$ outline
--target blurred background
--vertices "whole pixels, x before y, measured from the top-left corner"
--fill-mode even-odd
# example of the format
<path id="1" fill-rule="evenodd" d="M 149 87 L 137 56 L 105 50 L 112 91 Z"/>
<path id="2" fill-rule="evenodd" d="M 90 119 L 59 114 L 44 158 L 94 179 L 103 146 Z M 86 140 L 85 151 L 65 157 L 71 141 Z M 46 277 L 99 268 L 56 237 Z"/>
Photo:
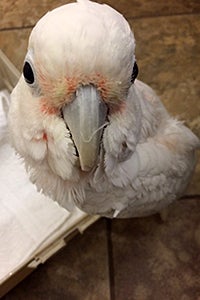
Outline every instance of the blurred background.
<path id="1" fill-rule="evenodd" d="M 184 199 L 178 201 L 169 208 L 167 219 L 163 221 L 159 216 L 130 220 L 110 220 L 102 219 L 86 231 L 83 236 L 78 236 L 70 242 L 68 246 L 36 271 L 7 295 L 4 299 L 67 299 L 124 300 L 128 299 L 139 300 L 153 299 L 174 300 L 200 300 L 200 163 L 198 163 L 195 173 Z M 150 85 L 157 93 L 171 114 L 184 121 L 200 138 L 200 0 L 118 0 L 96 1 L 109 4 L 125 16 L 134 32 L 136 40 L 136 56 L 139 68 L 139 79 Z M 21 71 L 26 52 L 29 34 L 38 19 L 48 11 L 58 6 L 73 1 L 43 0 L 30 1 L 26 0 L 0 0 L 0 47 L 17 68 Z"/>

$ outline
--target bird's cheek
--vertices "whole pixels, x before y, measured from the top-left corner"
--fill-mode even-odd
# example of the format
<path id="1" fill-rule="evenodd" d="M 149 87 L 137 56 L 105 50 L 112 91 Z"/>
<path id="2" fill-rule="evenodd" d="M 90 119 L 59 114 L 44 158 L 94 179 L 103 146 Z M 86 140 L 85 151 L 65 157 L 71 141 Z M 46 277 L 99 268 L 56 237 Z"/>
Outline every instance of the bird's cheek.
<path id="1" fill-rule="evenodd" d="M 48 104 L 48 101 L 44 98 L 43 97 L 40 101 L 40 112 L 42 113 L 43 117 L 47 116 L 46 117 L 50 116 L 57 115 L 59 114 L 59 110 L 56 108 Z M 46 131 L 44 130 L 42 134 L 38 140 L 35 136 L 35 141 L 39 141 L 48 142 L 49 138 L 49 137 Z"/>
<path id="2" fill-rule="evenodd" d="M 30 140 L 25 139 L 24 142 L 24 146 L 26 150 L 26 157 L 28 152 L 30 156 L 30 157 L 36 161 L 42 161 L 45 157 L 47 153 L 47 147 L 46 140 L 45 142 L 43 138 L 45 134 L 46 133 L 41 133 L 40 137 L 36 135 Z"/>
<path id="3" fill-rule="evenodd" d="M 55 107 L 49 104 L 47 99 L 45 98 L 41 98 L 40 103 L 40 110 L 42 114 L 49 115 L 57 115 L 59 112 L 58 108 Z"/>

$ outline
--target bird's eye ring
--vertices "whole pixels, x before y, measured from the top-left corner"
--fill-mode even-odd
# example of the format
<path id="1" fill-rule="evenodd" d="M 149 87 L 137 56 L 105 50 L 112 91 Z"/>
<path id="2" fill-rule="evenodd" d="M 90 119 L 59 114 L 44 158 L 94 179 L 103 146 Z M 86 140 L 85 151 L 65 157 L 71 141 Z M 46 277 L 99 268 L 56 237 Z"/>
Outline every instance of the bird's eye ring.
<path id="1" fill-rule="evenodd" d="M 31 90 L 32 95 L 36 97 L 41 96 L 41 91 L 40 87 L 38 83 L 37 75 L 36 71 L 34 67 L 34 63 L 33 54 L 31 50 L 30 50 L 25 59 L 23 69 L 23 75 L 24 79 L 27 84 L 31 89 L 30 92 Z"/>
<path id="2" fill-rule="evenodd" d="M 31 64 L 27 61 L 25 61 L 23 69 L 23 73 L 25 81 L 29 84 L 31 85 L 34 84 L 35 78 L 34 79 L 34 74 Z"/>

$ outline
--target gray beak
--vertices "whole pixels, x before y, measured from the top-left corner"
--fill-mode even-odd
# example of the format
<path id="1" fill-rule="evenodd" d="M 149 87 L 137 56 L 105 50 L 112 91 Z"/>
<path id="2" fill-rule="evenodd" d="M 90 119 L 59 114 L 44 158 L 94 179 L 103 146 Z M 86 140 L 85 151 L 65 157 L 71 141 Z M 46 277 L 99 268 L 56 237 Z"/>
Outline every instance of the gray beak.
<path id="1" fill-rule="evenodd" d="M 82 170 L 87 172 L 91 170 L 97 161 L 99 152 L 100 142 L 104 126 L 106 121 L 107 111 L 107 106 L 103 101 L 96 87 L 92 85 L 86 85 L 80 87 L 76 92 L 75 99 L 70 103 L 65 105 L 63 109 L 63 116 L 66 123 L 72 135 L 72 138 L 77 149 L 79 155 L 80 165 Z"/>

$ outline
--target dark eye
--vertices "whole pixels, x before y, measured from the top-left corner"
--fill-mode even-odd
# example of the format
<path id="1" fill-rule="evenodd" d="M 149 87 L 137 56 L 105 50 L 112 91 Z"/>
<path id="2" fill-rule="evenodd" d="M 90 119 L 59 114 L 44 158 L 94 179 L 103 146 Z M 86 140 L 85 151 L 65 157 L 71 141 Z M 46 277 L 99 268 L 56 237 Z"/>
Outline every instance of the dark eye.
<path id="1" fill-rule="evenodd" d="M 25 80 L 28 84 L 33 84 L 34 82 L 34 74 L 31 66 L 29 62 L 26 61 L 23 68 L 23 73 Z"/>
<path id="2" fill-rule="evenodd" d="M 138 67 L 136 61 L 134 64 L 132 73 L 131 77 L 131 81 L 133 84 L 138 74 L 138 70 L 139 72 Z"/>

